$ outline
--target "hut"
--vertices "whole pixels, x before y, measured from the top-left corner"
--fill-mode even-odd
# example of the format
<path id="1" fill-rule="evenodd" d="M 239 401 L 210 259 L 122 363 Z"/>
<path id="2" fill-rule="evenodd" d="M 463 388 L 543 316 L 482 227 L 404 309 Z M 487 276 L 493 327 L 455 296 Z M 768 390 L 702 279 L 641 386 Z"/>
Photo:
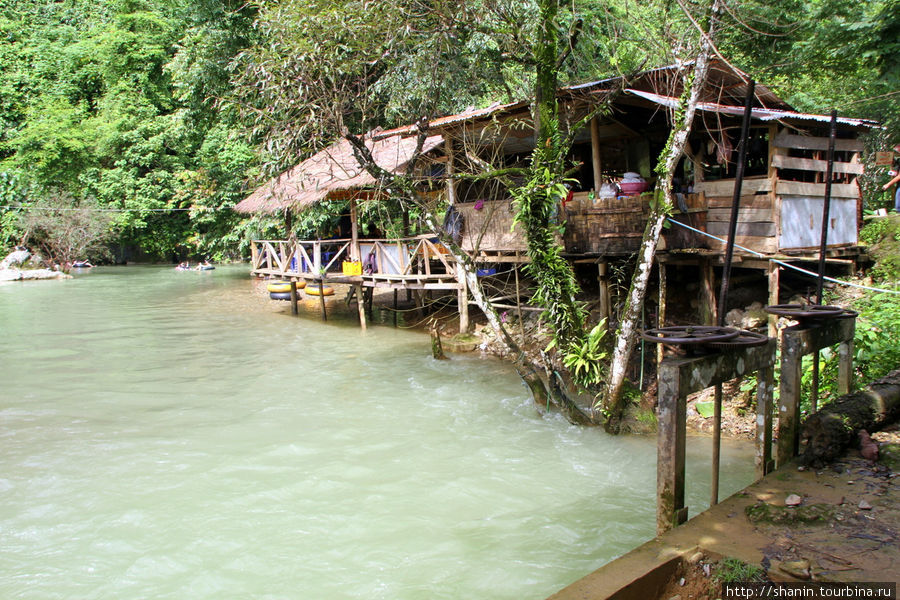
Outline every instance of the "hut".
<path id="1" fill-rule="evenodd" d="M 569 158 L 576 167 L 571 195 L 559 207 L 560 240 L 568 257 L 578 264 L 597 263 L 602 297 L 607 261 L 628 257 L 639 247 L 652 195 L 629 183 L 642 180 L 648 191 L 654 186 L 654 162 L 669 138 L 671 113 L 683 91 L 679 71 L 675 66 L 650 70 L 629 78 L 617 77 L 561 88 L 557 94 L 563 120 L 570 128 L 563 133 L 574 140 Z M 831 116 L 800 113 L 763 85 L 756 85 L 736 238 L 740 266 L 764 271 L 770 279 L 770 301 L 777 303 L 777 268 L 771 260 L 806 261 L 818 255 L 825 191 L 827 133 Z M 684 156 L 677 169 L 674 191 L 678 205 L 657 257 L 658 262 L 698 267 L 707 306 L 701 308 L 701 318 L 708 321 L 713 313 L 714 268 L 722 264 L 735 180 L 738 138 L 750 76 L 719 59 L 713 61 Z M 517 102 L 443 117 L 428 124 L 428 133 L 442 135 L 450 172 L 522 165 L 534 148 L 533 124 L 529 103 Z M 527 241 L 514 223 L 514 209 L 509 191 L 496 180 L 448 184 L 447 194 L 462 217 L 462 246 L 482 262 L 511 262 L 520 260 Z M 860 134 L 878 125 L 873 121 L 838 117 L 827 252 L 831 264 L 853 265 L 862 252 L 857 237 L 861 214 L 861 194 L 857 179 L 862 173 Z M 387 131 L 383 135 L 413 135 L 418 129 L 414 126 Z"/>

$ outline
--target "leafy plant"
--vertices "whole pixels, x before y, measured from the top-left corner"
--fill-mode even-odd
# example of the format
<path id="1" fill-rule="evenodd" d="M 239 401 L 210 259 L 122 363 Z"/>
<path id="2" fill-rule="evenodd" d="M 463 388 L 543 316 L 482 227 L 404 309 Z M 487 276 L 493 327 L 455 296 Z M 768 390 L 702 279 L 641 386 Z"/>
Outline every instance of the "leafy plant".
<path id="1" fill-rule="evenodd" d="M 599 384 L 602 380 L 605 369 L 603 360 L 607 357 L 608 353 L 602 344 L 606 333 L 606 319 L 602 319 L 588 334 L 583 341 L 570 345 L 563 357 L 563 363 L 570 372 L 577 383 L 585 388 Z"/>
<path id="2" fill-rule="evenodd" d="M 761 582 L 765 580 L 763 569 L 755 565 L 751 565 L 734 557 L 728 557 L 719 562 L 716 566 L 715 570 L 714 579 L 722 584 L 741 582 Z"/>

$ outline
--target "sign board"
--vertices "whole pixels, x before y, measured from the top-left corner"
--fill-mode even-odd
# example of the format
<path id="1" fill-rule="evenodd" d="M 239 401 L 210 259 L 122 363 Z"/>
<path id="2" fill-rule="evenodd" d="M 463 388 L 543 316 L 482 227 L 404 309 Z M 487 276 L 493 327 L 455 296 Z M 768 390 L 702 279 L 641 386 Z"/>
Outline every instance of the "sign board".
<path id="1" fill-rule="evenodd" d="M 875 166 L 891 166 L 893 161 L 894 153 L 890 151 L 885 152 L 875 152 Z"/>

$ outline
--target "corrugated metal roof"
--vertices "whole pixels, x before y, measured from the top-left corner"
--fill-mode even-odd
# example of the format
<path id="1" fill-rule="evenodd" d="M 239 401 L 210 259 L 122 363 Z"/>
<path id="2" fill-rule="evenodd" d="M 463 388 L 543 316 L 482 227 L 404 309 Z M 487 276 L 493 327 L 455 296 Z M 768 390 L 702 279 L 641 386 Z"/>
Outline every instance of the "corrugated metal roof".
<path id="1" fill-rule="evenodd" d="M 273 213 L 289 208 L 303 208 L 325 199 L 332 192 L 373 186 L 377 181 L 356 161 L 350 141 L 342 139 L 267 182 L 235 206 L 236 211 L 246 213 Z M 398 172 L 406 168 L 416 148 L 417 139 L 412 137 L 401 137 L 397 135 L 376 140 L 366 139 L 365 144 L 371 151 L 377 165 L 390 172 Z M 429 136 L 422 146 L 422 154 L 428 153 L 442 143 L 442 136 Z"/>
<path id="2" fill-rule="evenodd" d="M 525 101 L 519 101 L 517 102 L 504 104 L 496 103 L 484 108 L 478 109 L 473 108 L 457 114 L 440 117 L 429 122 L 428 129 L 438 129 L 456 123 L 475 120 L 482 118 L 490 118 L 502 113 L 518 110 L 529 106 L 529 102 Z M 385 130 L 375 135 L 376 140 L 396 135 L 409 135 L 417 132 L 418 128 L 416 124 L 412 124 L 388 130 Z"/>
<path id="3" fill-rule="evenodd" d="M 794 111 L 769 109 L 765 108 L 751 108 L 752 118 L 762 121 L 801 120 L 805 121 L 830 122 L 830 115 L 807 114 Z M 626 92 L 643 98 L 657 104 L 671 108 L 677 107 L 678 98 L 653 93 L 629 88 Z M 697 104 L 697 110 L 740 116 L 744 113 L 744 107 L 706 102 L 702 102 Z M 840 124 L 863 128 L 871 128 L 878 127 L 878 123 L 872 120 L 843 117 L 838 117 L 837 122 Z"/>

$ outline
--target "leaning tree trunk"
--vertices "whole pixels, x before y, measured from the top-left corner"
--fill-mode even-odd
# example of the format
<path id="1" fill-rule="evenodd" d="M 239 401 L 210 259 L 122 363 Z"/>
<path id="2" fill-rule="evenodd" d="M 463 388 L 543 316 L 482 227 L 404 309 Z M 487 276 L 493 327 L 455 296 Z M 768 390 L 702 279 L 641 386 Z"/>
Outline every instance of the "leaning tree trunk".
<path id="1" fill-rule="evenodd" d="M 713 50 L 712 38 L 721 8 L 720 0 L 713 0 L 710 11 L 709 31 L 702 33 L 700 49 L 696 58 L 693 71 L 686 70 L 683 78 L 684 88 L 679 106 L 675 110 L 673 125 L 668 142 L 660 156 L 660 161 L 656 169 L 658 177 L 650 213 L 638 255 L 637 264 L 617 334 L 606 387 L 601 403 L 603 411 L 607 416 L 606 430 L 613 433 L 618 432 L 625 405 L 622 395 L 626 370 L 637 340 L 637 327 L 642 311 L 657 246 L 665 221 L 673 206 L 672 183 L 676 167 L 683 153 L 703 87 L 707 78 L 710 57 Z"/>
<path id="2" fill-rule="evenodd" d="M 803 422 L 801 438 L 806 442 L 800 461 L 817 467 L 840 457 L 844 450 L 858 440 L 858 431 L 863 430 L 870 432 L 877 431 L 900 419 L 900 368 L 881 379 L 870 384 L 867 389 L 842 396 L 811 415 Z"/>

